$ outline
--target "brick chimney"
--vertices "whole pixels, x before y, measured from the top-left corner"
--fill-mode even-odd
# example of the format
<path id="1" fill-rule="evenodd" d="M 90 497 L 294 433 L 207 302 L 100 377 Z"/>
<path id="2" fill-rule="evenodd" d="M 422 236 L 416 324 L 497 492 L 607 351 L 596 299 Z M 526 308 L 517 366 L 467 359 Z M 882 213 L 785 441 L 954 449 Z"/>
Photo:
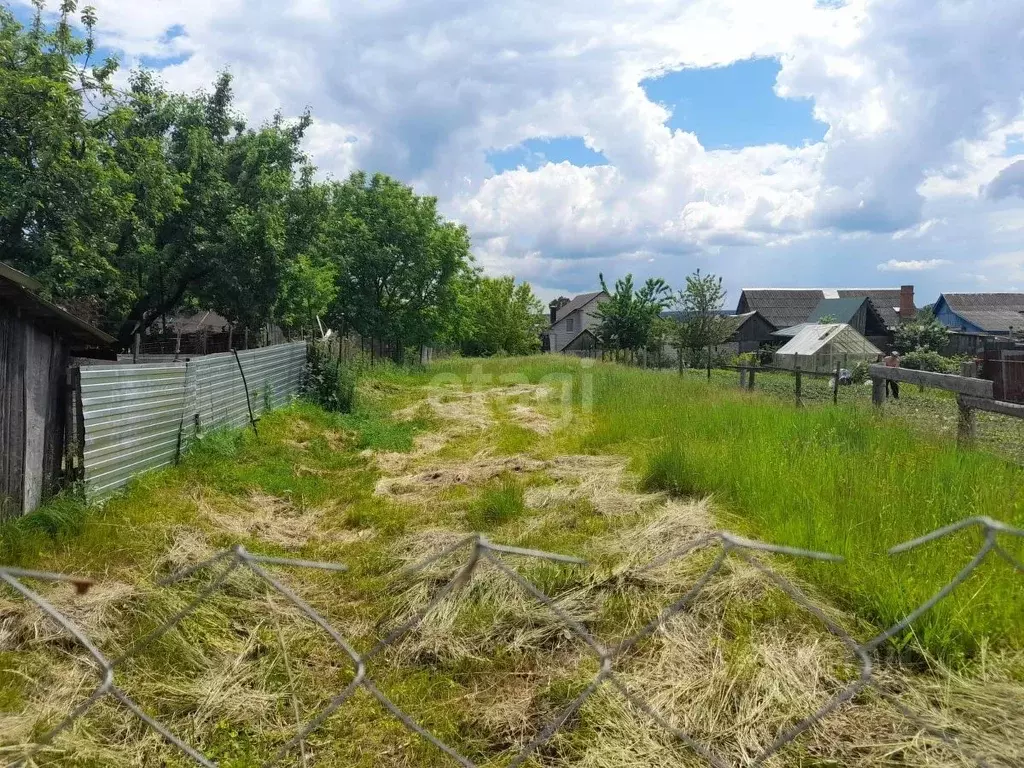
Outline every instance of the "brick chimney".
<path id="1" fill-rule="evenodd" d="M 904 285 L 900 287 L 899 317 L 901 322 L 908 322 L 914 319 L 916 315 L 916 308 L 914 302 L 914 285 Z"/>

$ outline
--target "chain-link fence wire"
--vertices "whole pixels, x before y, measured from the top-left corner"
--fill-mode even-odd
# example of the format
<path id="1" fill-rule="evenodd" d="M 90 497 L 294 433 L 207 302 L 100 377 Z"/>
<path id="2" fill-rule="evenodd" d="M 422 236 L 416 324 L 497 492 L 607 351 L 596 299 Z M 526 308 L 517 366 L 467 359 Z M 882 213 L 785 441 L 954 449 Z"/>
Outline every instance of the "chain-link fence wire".
<path id="1" fill-rule="evenodd" d="M 745 765 L 759 766 L 869 686 L 897 708 L 904 717 L 978 766 L 990 766 L 984 756 L 968 753 L 953 734 L 924 721 L 874 677 L 873 653 L 952 593 L 990 556 L 1000 557 L 1019 573 L 1024 573 L 1024 565 L 1001 544 L 1000 536 L 1024 538 L 1024 530 L 986 517 L 970 517 L 894 547 L 888 552 L 893 557 L 972 527 L 983 531 L 983 542 L 970 561 L 954 577 L 900 621 L 869 640 L 859 643 L 794 584 L 764 562 L 760 555 L 784 556 L 836 563 L 844 560 L 837 555 L 759 542 L 725 531 L 706 534 L 647 564 L 639 572 L 644 573 L 701 550 L 718 549 L 714 559 L 688 590 L 636 633 L 613 646 L 603 645 L 584 625 L 561 608 L 557 602 L 505 561 L 510 556 L 576 565 L 587 565 L 577 557 L 498 544 L 479 534 L 466 538 L 406 570 L 412 574 L 463 551 L 467 554 L 454 576 L 421 608 L 377 642 L 367 653 L 359 654 L 337 628 L 295 592 L 266 570 L 265 565 L 346 572 L 344 565 L 253 554 L 240 545 L 195 564 L 161 581 L 161 586 L 181 582 L 204 570 L 217 574 L 192 600 L 138 640 L 116 658 L 108 659 L 75 623 L 24 582 L 28 580 L 71 582 L 81 594 L 93 584 L 85 578 L 0 566 L 0 579 L 49 617 L 83 648 L 93 662 L 100 683 L 56 725 L 27 748 L 9 767 L 29 766 L 35 753 L 52 743 L 103 698 L 111 697 L 198 765 L 213 768 L 216 764 L 173 732 L 166 724 L 148 714 L 114 682 L 118 667 L 175 627 L 224 586 L 235 570 L 246 569 L 288 601 L 326 633 L 352 666 L 353 679 L 310 720 L 302 724 L 296 699 L 291 699 L 298 730 L 265 765 L 271 767 L 296 750 L 306 765 L 306 738 L 363 688 L 409 730 L 429 742 L 464 768 L 476 768 L 476 764 L 419 724 L 377 687 L 370 674 L 370 663 L 414 629 L 444 600 L 468 584 L 480 564 L 485 561 L 550 611 L 577 637 L 599 663 L 599 671 L 584 689 L 529 741 L 507 765 L 520 766 L 557 733 L 599 688 L 607 684 L 623 698 L 715 768 L 725 768 L 731 764 L 705 744 L 671 723 L 618 675 L 616 664 L 634 647 L 687 609 L 732 556 L 752 566 L 817 620 L 846 647 L 859 666 L 858 677 L 803 720 L 779 733 L 770 746 Z"/>

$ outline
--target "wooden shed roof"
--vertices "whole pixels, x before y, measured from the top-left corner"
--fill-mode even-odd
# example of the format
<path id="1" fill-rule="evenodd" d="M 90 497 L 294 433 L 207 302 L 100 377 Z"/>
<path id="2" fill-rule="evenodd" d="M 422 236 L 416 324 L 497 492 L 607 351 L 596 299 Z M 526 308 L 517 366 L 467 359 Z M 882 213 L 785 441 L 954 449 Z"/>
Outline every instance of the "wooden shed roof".
<path id="1" fill-rule="evenodd" d="M 108 347 L 117 342 L 115 338 L 40 296 L 35 293 L 43 287 L 38 281 L 0 261 L 0 298 L 17 308 L 23 316 L 31 319 L 40 325 L 52 328 L 72 340 L 86 346 Z"/>

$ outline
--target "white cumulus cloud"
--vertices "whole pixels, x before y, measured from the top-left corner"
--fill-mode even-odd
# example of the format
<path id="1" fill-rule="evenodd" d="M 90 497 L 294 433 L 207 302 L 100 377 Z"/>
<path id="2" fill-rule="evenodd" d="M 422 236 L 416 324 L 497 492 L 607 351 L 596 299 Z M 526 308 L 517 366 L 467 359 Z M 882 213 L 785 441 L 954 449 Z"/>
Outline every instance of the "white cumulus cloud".
<path id="1" fill-rule="evenodd" d="M 341 176 L 356 168 L 389 172 L 438 197 L 444 211 L 470 226 L 478 259 L 491 271 L 514 272 L 554 291 L 592 288 L 598 272 L 660 274 L 675 283 L 696 266 L 722 273 L 733 290 L 748 281 L 769 284 L 856 284 L 870 270 L 926 272 L 953 261 L 999 282 L 999 268 L 1016 273 L 1018 266 L 988 258 L 1024 250 L 1024 228 L 996 231 L 991 220 L 1024 221 L 1021 168 L 1024 152 L 1024 4 L 1016 0 L 851 0 L 840 7 L 811 0 L 494 0 L 374 0 L 91 0 L 98 10 L 100 43 L 124 51 L 128 65 L 147 57 L 188 56 L 161 71 L 169 87 L 193 91 L 227 67 L 235 76 L 240 107 L 255 121 L 312 107 L 315 121 L 307 147 L 325 173 Z M 774 144 L 709 151 L 698 135 L 669 128 L 667 108 L 650 100 L 640 84 L 647 78 L 685 68 L 723 66 L 755 57 L 775 57 L 782 63 L 775 94 L 805 100 L 828 129 L 823 140 L 799 148 Z M 534 138 L 580 137 L 609 164 L 582 168 L 565 162 L 495 173 L 487 154 Z M 957 287 L 936 282 L 919 286 L 919 293 Z"/>
<path id="2" fill-rule="evenodd" d="M 878 264 L 877 268 L 879 271 L 896 272 L 914 272 L 930 270 L 942 266 L 950 264 L 950 260 L 942 259 L 912 260 L 901 261 L 896 259 L 889 259 L 888 261 Z"/>

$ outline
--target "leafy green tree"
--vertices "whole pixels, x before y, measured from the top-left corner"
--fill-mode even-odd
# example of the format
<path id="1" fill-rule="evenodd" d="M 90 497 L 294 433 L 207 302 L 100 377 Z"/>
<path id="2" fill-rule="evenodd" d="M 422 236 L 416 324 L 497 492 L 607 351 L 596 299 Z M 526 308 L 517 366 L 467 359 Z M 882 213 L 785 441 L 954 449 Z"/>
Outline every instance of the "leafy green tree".
<path id="1" fill-rule="evenodd" d="M 3 259 L 40 278 L 56 299 L 74 295 L 118 299 L 116 291 L 106 291 L 107 283 L 117 275 L 107 257 L 117 243 L 117 224 L 131 207 L 124 176 L 109 173 L 117 142 L 109 140 L 120 132 L 125 115 L 108 103 L 113 93 L 111 78 L 117 63 L 109 60 L 93 67 L 95 13 L 88 7 L 80 15 L 87 37 L 77 37 L 71 29 L 75 3 L 64 1 L 52 30 L 42 22 L 42 4 L 38 2 L 35 22 L 26 30 L 5 7 L 0 7 L 0 245 Z M 98 104 L 91 116 L 85 107 Z"/>
<path id="2" fill-rule="evenodd" d="M 251 131 L 232 110 L 231 77 L 222 74 L 211 92 L 186 96 L 167 94 L 148 72 L 132 73 L 126 91 L 116 92 L 110 83 L 117 61 L 91 66 L 95 13 L 88 7 L 80 14 L 87 36 L 75 36 L 70 22 L 76 3 L 65 0 L 52 30 L 42 22 L 41 6 L 32 28 L 23 28 L 6 9 L 0 9 L 0 124 L 0 247 L 6 259 L 40 279 L 55 299 L 115 332 L 124 345 L 166 313 L 192 301 L 212 308 L 239 322 L 255 326 L 271 316 L 287 261 L 288 202 L 296 170 L 306 164 L 299 146 L 310 116 L 289 124 L 280 118 Z"/>
<path id="3" fill-rule="evenodd" d="M 56 24 L 44 25 L 39 0 L 35 22 L 27 29 L 2 7 L 0 16 L 0 254 L 41 281 L 51 297 L 116 334 L 124 345 L 167 314 L 185 307 L 213 309 L 247 328 L 273 320 L 295 328 L 313 328 L 317 316 L 327 314 L 365 335 L 393 341 L 396 348 L 430 342 L 460 324 L 458 287 L 473 273 L 467 230 L 439 216 L 434 198 L 417 196 L 409 187 L 382 175 L 357 174 L 344 183 L 317 182 L 300 145 L 311 120 L 308 113 L 291 122 L 278 117 L 251 129 L 234 110 L 231 76 L 222 73 L 210 91 L 185 95 L 166 92 L 148 71 L 132 72 L 122 92 L 111 86 L 116 60 L 93 66 L 95 13 L 88 7 L 81 14 L 85 37 L 73 33 L 74 0 L 63 0 Z"/>
<path id="4" fill-rule="evenodd" d="M 354 329 L 363 336 L 392 341 L 397 355 L 404 347 L 425 344 L 444 333 L 458 307 L 458 279 L 471 265 L 468 233 L 463 226 L 443 220 L 437 212 L 435 198 L 417 196 L 410 187 L 379 173 L 370 178 L 358 171 L 336 189 L 332 215 L 340 222 L 344 269 L 340 272 L 338 297 L 332 315 L 339 327 Z"/>
<path id="5" fill-rule="evenodd" d="M 468 325 L 461 347 L 463 354 L 474 356 L 499 354 L 524 355 L 538 351 L 540 347 L 540 333 L 546 326 L 543 306 L 535 296 L 529 283 L 524 282 L 516 284 L 513 276 L 495 278 L 480 278 L 474 282 L 467 304 Z"/>
<path id="6" fill-rule="evenodd" d="M 702 276 L 699 269 L 686 278 L 686 287 L 677 293 L 675 300 L 676 307 L 684 314 L 678 332 L 680 355 L 684 349 L 689 349 L 692 353 L 705 352 L 708 379 L 710 380 L 713 354 L 713 347 L 727 340 L 731 332 L 730 325 L 722 317 L 720 312 L 726 296 L 721 277 L 709 273 Z"/>
<path id="7" fill-rule="evenodd" d="M 635 289 L 631 273 L 616 281 L 614 292 L 609 292 L 602 273 L 599 277 L 602 290 L 610 294 L 609 300 L 599 303 L 594 311 L 599 320 L 595 334 L 604 347 L 617 350 L 627 350 L 632 353 L 647 346 L 650 339 L 653 326 L 661 311 L 669 305 L 671 292 L 667 284 L 661 278 L 649 278 L 639 290 Z"/>
<path id="8" fill-rule="evenodd" d="M 916 351 L 940 353 L 948 341 L 949 330 L 937 320 L 933 312 L 922 309 L 912 321 L 900 324 L 895 333 L 894 344 L 897 350 L 903 355 Z"/>

